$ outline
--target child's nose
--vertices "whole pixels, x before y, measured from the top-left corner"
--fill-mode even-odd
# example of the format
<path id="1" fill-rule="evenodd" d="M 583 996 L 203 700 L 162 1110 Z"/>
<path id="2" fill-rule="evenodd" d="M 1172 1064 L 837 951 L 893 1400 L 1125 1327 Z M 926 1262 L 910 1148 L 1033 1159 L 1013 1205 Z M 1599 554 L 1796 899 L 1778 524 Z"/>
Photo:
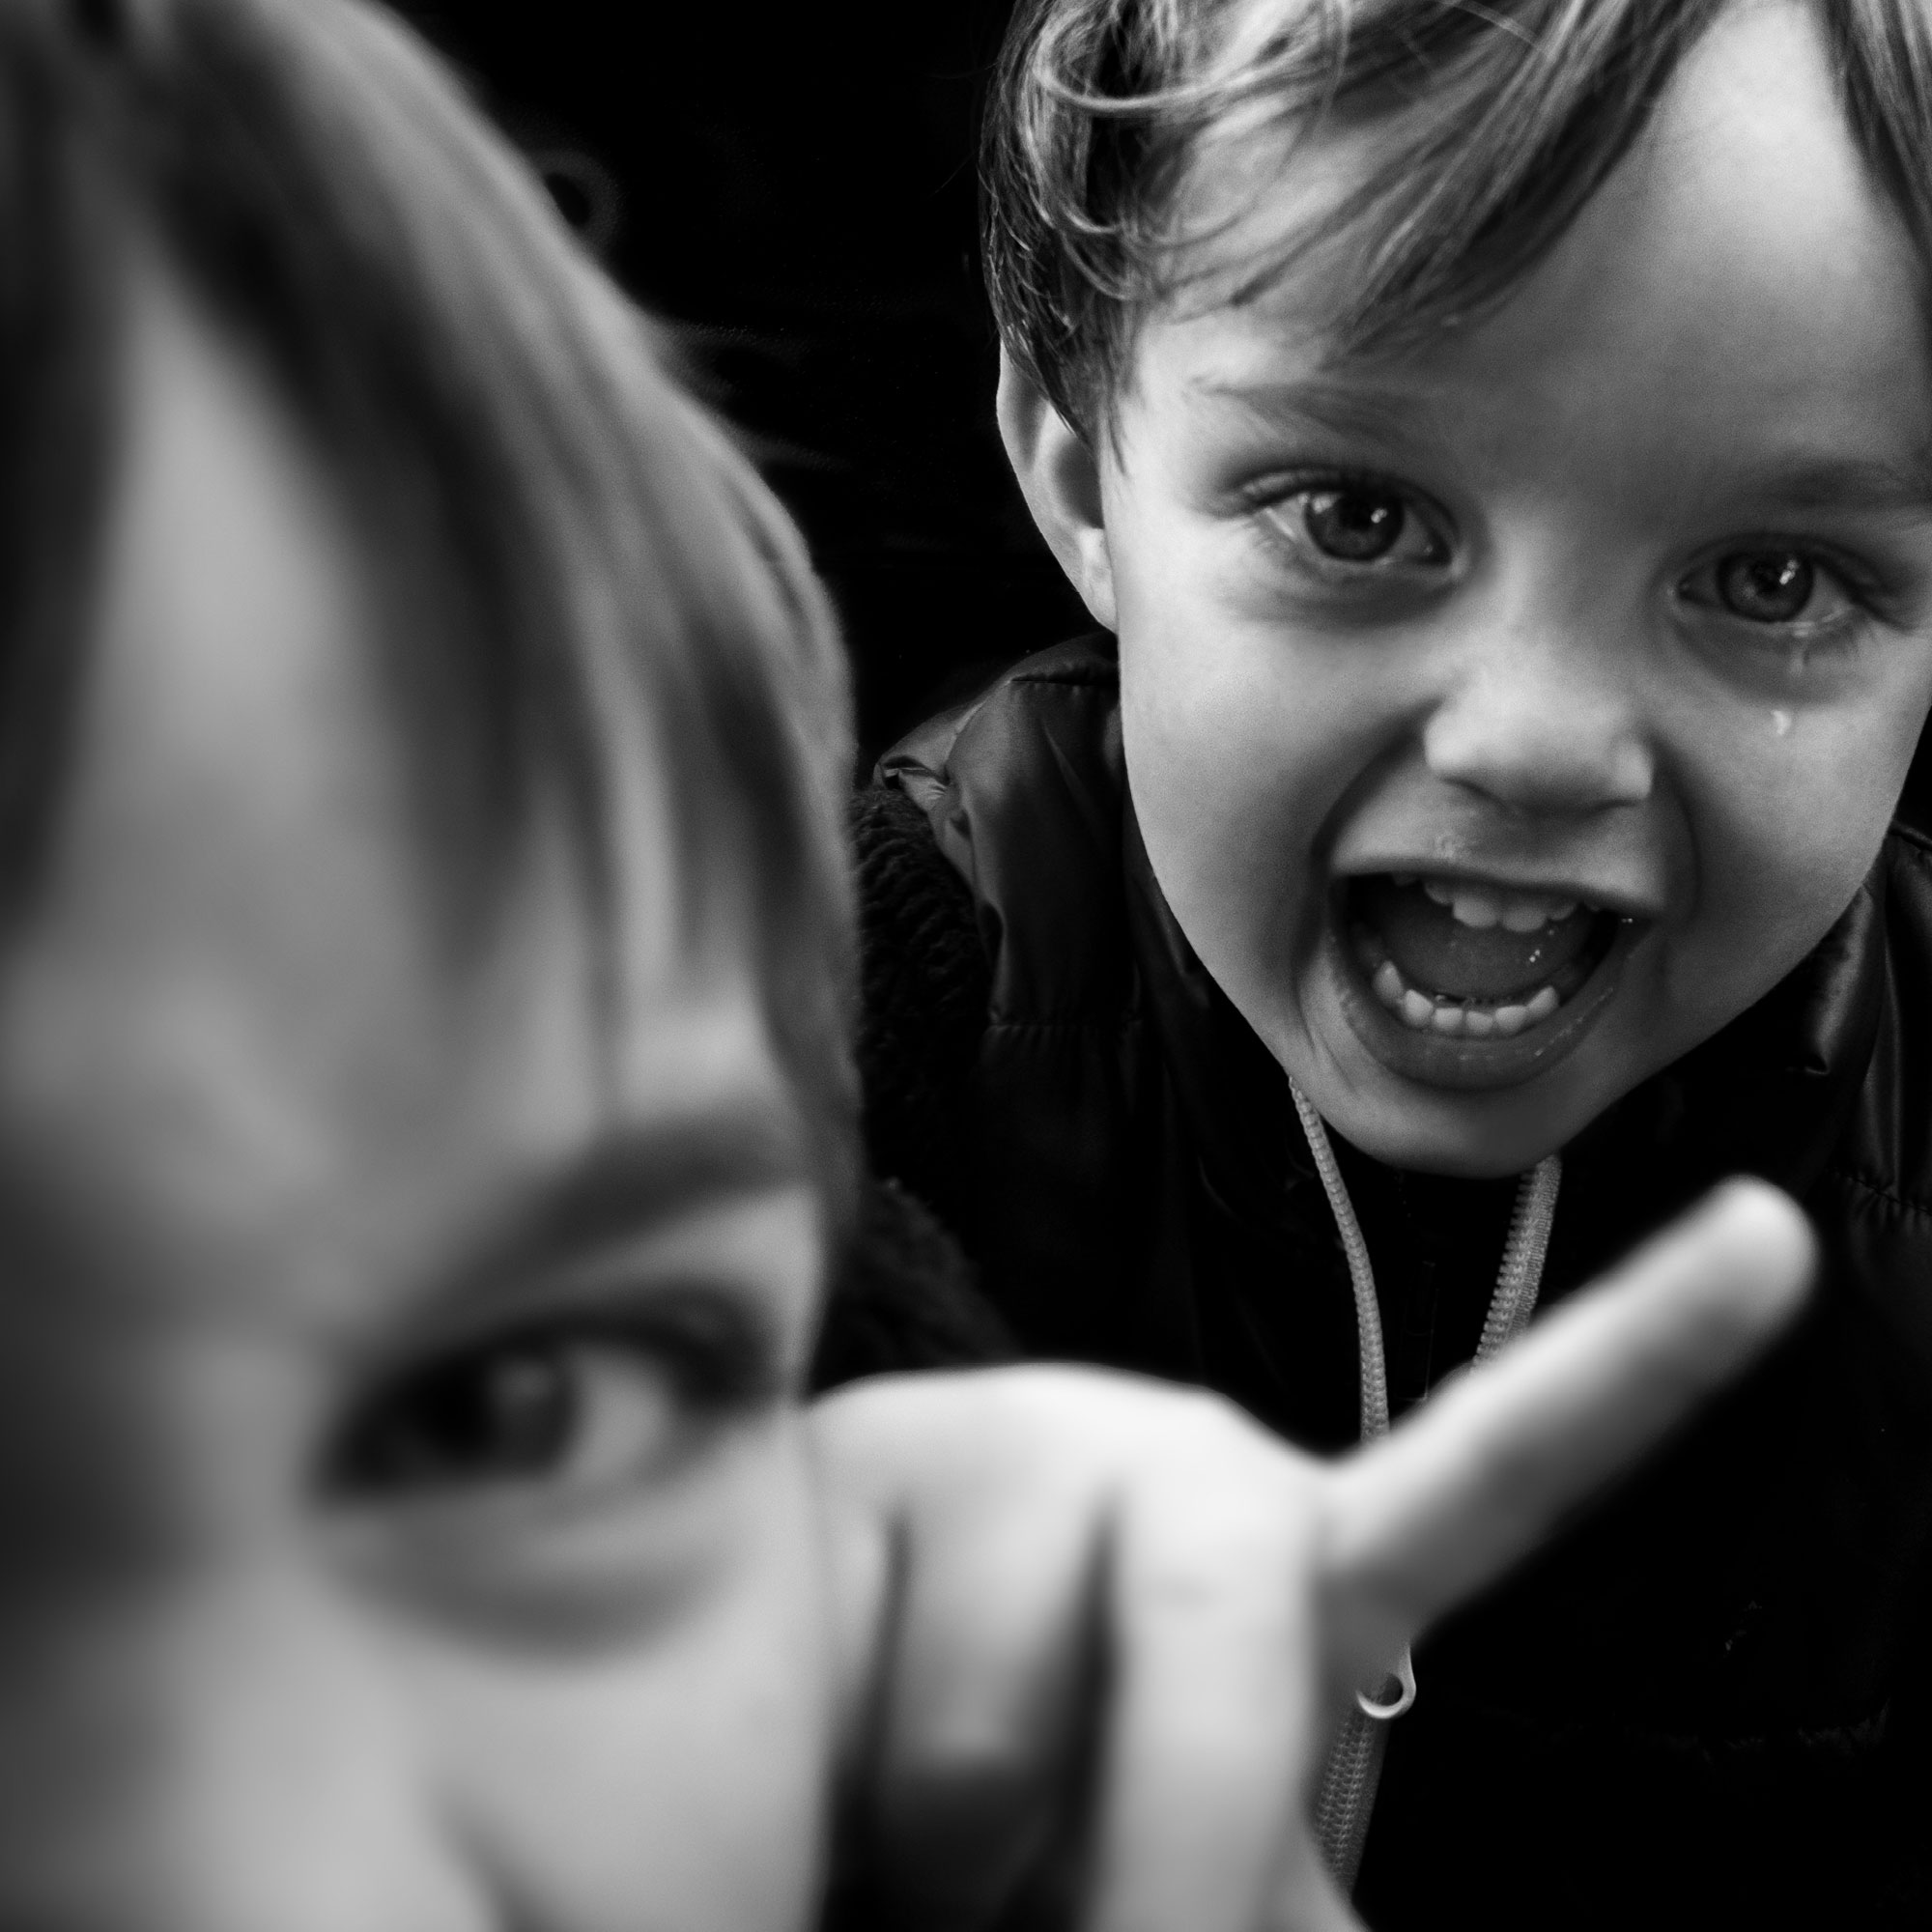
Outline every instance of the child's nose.
<path id="1" fill-rule="evenodd" d="M 0 1768 L 9 1815 L 0 1828 L 0 1924 L 62 1932 L 480 1932 L 497 1921 L 462 1875 L 407 1725 L 347 1627 L 295 1575 L 185 1593 L 166 1605 L 111 1616 L 94 1635 L 75 1628 L 33 1641 L 15 1626 L 0 1629 L 0 1699 L 9 1712 Z"/>
<path id="2" fill-rule="evenodd" d="M 1652 793 L 1656 761 L 1630 689 L 1586 642 L 1548 634 L 1539 639 L 1505 638 L 1461 661 L 1455 678 L 1423 726 L 1423 752 L 1431 773 L 1518 811 L 1573 816 L 1643 803 Z"/>

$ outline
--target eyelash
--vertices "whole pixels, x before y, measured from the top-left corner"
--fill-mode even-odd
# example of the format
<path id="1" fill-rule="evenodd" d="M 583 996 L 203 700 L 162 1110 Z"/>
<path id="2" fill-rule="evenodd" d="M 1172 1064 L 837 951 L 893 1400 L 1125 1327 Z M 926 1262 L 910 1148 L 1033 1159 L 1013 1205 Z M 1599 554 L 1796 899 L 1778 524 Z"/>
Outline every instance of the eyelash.
<path id="1" fill-rule="evenodd" d="M 1448 521 L 1410 490 L 1387 478 L 1367 473 L 1336 471 L 1269 479 L 1246 493 L 1249 505 L 1263 525 L 1269 542 L 1300 567 L 1313 570 L 1340 588 L 1378 587 L 1404 567 L 1435 572 L 1452 561 L 1443 526 Z M 1883 593 L 1868 573 L 1808 542 L 1775 536 L 1735 539 L 1677 580 L 1676 594 L 1767 638 L 1815 648 L 1849 640 L 1861 621 L 1876 613 Z M 1803 624 L 1753 618 L 1723 607 L 1718 598 L 1692 598 L 1686 593 L 1694 580 L 1735 561 L 1767 558 L 1798 562 L 1838 587 L 1848 604 L 1845 611 Z M 1327 493 L 1391 501 L 1428 536 L 1430 552 L 1415 558 L 1344 557 L 1323 550 L 1305 524 L 1312 500 Z M 1282 513 L 1298 507 L 1298 527 L 1285 521 Z M 1406 533 L 1406 527 L 1392 540 L 1392 550 Z"/>
<path id="2" fill-rule="evenodd" d="M 1301 569 L 1312 571 L 1341 588 L 1377 584 L 1399 572 L 1438 570 L 1450 561 L 1450 540 L 1442 531 L 1447 520 L 1411 491 L 1384 477 L 1361 473 L 1332 471 L 1270 478 L 1244 494 L 1269 543 Z M 1323 549 L 1307 523 L 1312 507 L 1322 497 L 1396 505 L 1405 519 L 1390 537 L 1386 552 L 1351 558 Z M 1423 554 L 1406 557 L 1394 554 L 1412 531 L 1421 531 L 1427 547 Z M 1366 542 L 1374 543 L 1377 532 L 1365 532 Z"/>
<path id="3" fill-rule="evenodd" d="M 1767 644 L 1789 644 L 1807 649 L 1851 642 L 1864 621 L 1879 613 L 1884 592 L 1868 573 L 1842 556 L 1801 539 L 1769 535 L 1730 540 L 1722 550 L 1709 554 L 1678 579 L 1673 589 L 1680 601 L 1761 638 Z M 1727 566 L 1768 561 L 1799 565 L 1808 573 L 1811 595 L 1828 583 L 1839 593 L 1845 608 L 1822 617 L 1778 619 L 1753 616 L 1725 605 L 1721 592 L 1693 594 L 1691 586 L 1706 579 L 1718 579 Z"/>
<path id="4" fill-rule="evenodd" d="M 750 1312 L 723 1291 L 696 1288 L 681 1292 L 653 1291 L 648 1308 L 631 1312 L 600 1308 L 526 1321 L 459 1343 L 389 1373 L 354 1406 L 324 1458 L 323 1486 L 340 1499 L 375 1501 L 514 1483 L 542 1484 L 597 1417 L 584 1411 L 611 1380 L 593 1372 L 611 1358 L 661 1383 L 675 1436 L 763 1406 L 782 1390 L 776 1348 Z M 500 1381 L 501 1370 L 526 1371 L 524 1395 L 538 1400 L 538 1409 L 520 1416 L 490 1405 L 519 1392 Z M 664 1463 L 666 1457 L 640 1456 L 631 1477 L 642 1479 Z M 486 1439 L 494 1427 L 525 1428 L 522 1440 Z"/>

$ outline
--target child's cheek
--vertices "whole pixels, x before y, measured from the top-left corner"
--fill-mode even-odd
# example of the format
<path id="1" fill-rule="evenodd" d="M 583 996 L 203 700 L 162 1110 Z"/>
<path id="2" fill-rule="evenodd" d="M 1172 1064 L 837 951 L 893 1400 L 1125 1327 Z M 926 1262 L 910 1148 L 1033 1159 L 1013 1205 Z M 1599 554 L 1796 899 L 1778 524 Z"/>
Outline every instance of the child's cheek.
<path id="1" fill-rule="evenodd" d="M 1197 951 L 1244 981 L 1304 966 L 1320 943 L 1326 921 L 1327 849 L 1359 783 L 1413 735 L 1414 707 L 1405 701 L 1410 655 L 1385 638 L 1378 644 L 1282 616 L 1271 600 L 1218 595 L 1211 584 L 1190 597 L 1184 584 L 1151 574 L 1122 587 L 1121 639 L 1122 731 L 1130 789 L 1155 875 Z"/>
<path id="2" fill-rule="evenodd" d="M 1217 939 L 1268 952 L 1284 935 L 1303 927 L 1321 890 L 1309 834 L 1327 816 L 1323 770 L 1306 741 L 1313 707 L 1294 701 L 1286 658 L 1273 639 L 1231 623 L 1193 635 L 1180 623 L 1153 621 L 1122 632 L 1122 734 L 1130 791 L 1154 872 L 1195 945 L 1214 950 Z"/>
<path id="3" fill-rule="evenodd" d="M 1854 897 L 1877 855 L 1916 744 L 1926 698 L 1911 682 L 1893 674 L 1780 706 L 1736 702 L 1705 706 L 1674 720 L 1671 771 L 1691 826 L 1695 858 L 1693 896 L 1678 956 L 1680 987 L 1706 1001 L 1721 993 L 1728 1018 L 1774 984 L 1815 946 Z"/>
<path id="4" fill-rule="evenodd" d="M 420 1680 L 433 1685 L 429 1714 L 458 1797 L 465 1840 L 477 1846 L 509 1916 L 549 1932 L 626 1932 L 642 1923 L 675 1932 L 790 1932 L 809 1921 L 817 1890 L 830 1762 L 829 1645 L 823 1623 L 821 1557 L 795 1432 L 787 1428 L 771 1446 L 718 1573 L 668 1622 L 649 1625 L 632 1645 L 603 1644 L 590 1658 L 523 1658 L 461 1645 L 421 1661 Z"/>

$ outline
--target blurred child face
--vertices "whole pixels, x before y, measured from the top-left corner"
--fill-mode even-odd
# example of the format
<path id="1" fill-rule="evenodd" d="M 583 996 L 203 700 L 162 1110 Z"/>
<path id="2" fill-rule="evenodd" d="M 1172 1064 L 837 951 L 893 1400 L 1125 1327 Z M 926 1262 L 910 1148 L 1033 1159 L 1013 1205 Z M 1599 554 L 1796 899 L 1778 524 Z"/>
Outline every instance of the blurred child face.
<path id="1" fill-rule="evenodd" d="M 1105 561 L 1120 637 L 1125 743 L 1133 795 L 1156 875 L 1203 961 L 1327 1118 L 1359 1146 L 1403 1164 L 1469 1174 L 1520 1170 L 1754 1002 L 1810 950 L 1852 897 L 1877 848 L 1932 696 L 1932 413 L 1918 263 L 1855 151 L 1807 7 L 1774 0 L 1730 11 L 1692 52 L 1646 142 L 1498 311 L 1399 359 L 1338 361 L 1321 334 L 1319 261 L 1259 301 L 1150 319 L 1101 474 Z M 1318 144 L 1257 220 L 1346 183 L 1346 155 Z"/>
<path id="2" fill-rule="evenodd" d="M 823 1721 L 809 1511 L 789 1403 L 818 1292 L 819 1229 L 791 1110 L 741 961 L 680 952 L 668 843 L 649 800 L 628 865 L 630 981 L 613 1063 L 586 1002 L 588 941 L 564 864 L 537 854 L 502 938 L 453 964 L 407 814 L 404 752 L 385 724 L 362 563 L 319 463 L 244 359 L 157 282 L 138 306 L 129 421 L 98 639 L 50 877 L 0 977 L 0 1921 L 64 1932 L 412 1932 L 785 1928 L 808 1916 L 816 1852 Z"/>

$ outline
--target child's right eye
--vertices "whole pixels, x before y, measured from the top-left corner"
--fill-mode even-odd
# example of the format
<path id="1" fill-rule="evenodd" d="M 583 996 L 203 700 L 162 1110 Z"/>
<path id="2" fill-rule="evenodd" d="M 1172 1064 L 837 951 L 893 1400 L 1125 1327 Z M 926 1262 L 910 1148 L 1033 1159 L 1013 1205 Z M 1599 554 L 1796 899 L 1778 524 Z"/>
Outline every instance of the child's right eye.
<path id="1" fill-rule="evenodd" d="M 1437 565 L 1448 562 L 1449 548 L 1406 494 L 1385 485 L 1364 481 L 1324 480 L 1276 496 L 1264 506 L 1269 525 L 1294 549 L 1316 553 L 1311 560 L 1384 570 L 1409 565 Z"/>

